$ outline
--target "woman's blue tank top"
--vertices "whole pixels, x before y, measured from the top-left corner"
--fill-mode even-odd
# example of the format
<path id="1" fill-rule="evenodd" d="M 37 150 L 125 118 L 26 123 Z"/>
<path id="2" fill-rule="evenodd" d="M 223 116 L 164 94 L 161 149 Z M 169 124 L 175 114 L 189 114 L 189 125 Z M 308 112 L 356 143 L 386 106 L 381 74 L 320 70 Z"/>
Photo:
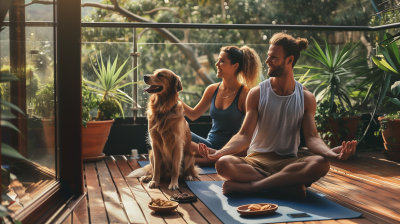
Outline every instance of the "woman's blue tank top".
<path id="1" fill-rule="evenodd" d="M 239 110 L 238 105 L 239 97 L 241 92 L 243 88 L 243 84 L 240 88 L 234 100 L 230 106 L 224 110 L 220 110 L 215 107 L 215 101 L 219 88 L 220 84 L 214 93 L 210 109 L 210 115 L 212 119 L 212 127 L 209 133 L 207 138 L 215 147 L 215 149 L 220 149 L 231 139 L 233 135 L 237 134 L 241 127 L 245 116 L 245 113 Z"/>

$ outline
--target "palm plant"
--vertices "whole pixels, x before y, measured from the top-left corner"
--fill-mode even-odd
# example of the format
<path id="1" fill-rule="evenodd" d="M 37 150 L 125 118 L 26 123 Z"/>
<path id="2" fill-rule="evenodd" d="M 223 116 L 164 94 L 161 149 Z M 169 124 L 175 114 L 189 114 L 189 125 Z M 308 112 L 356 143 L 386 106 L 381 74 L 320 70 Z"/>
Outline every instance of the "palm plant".
<path id="1" fill-rule="evenodd" d="M 372 54 L 372 58 L 377 67 L 385 72 L 385 75 L 380 87 L 382 87 L 381 93 L 377 105 L 380 105 L 386 93 L 391 82 L 395 83 L 395 81 L 400 79 L 400 59 L 399 50 L 395 40 L 390 42 L 389 41 L 398 35 L 393 36 L 387 32 L 385 35 L 385 40 L 379 44 L 379 48 L 383 56 L 378 58 Z M 386 45 L 383 43 L 387 43 Z"/>
<path id="2" fill-rule="evenodd" d="M 136 83 L 134 82 L 130 82 L 122 84 L 123 80 L 136 68 L 131 69 L 123 75 L 120 76 L 120 74 L 123 69 L 129 58 L 117 69 L 117 64 L 118 54 L 111 66 L 110 56 L 106 67 L 103 61 L 102 56 L 100 51 L 100 62 L 97 70 L 95 66 L 91 60 L 91 64 L 98 78 L 99 83 L 94 82 L 84 79 L 83 79 L 86 83 L 98 88 L 95 88 L 88 86 L 88 89 L 96 93 L 101 96 L 103 100 L 110 100 L 117 104 L 123 117 L 124 117 L 123 109 L 120 102 L 131 103 L 135 101 L 124 92 L 120 89 L 124 87 Z M 97 119 L 101 119 L 103 117 L 103 113 L 100 109 L 98 111 Z M 96 53 L 96 62 L 99 62 L 98 58 Z"/>
<path id="3" fill-rule="evenodd" d="M 395 44 L 396 38 L 400 33 L 393 36 L 388 33 L 386 33 L 382 42 L 378 45 L 382 55 L 377 56 L 371 55 L 373 61 L 377 66 L 366 72 L 358 74 L 355 78 L 360 77 L 360 76 L 364 78 L 355 88 L 357 90 L 368 86 L 368 90 L 364 98 L 364 102 L 369 102 L 372 95 L 377 95 L 377 102 L 375 107 L 372 113 L 371 119 L 363 135 L 359 141 L 360 143 L 363 138 L 367 132 L 374 118 L 377 109 L 381 104 L 387 92 L 389 86 L 399 80 L 400 80 L 400 59 L 399 52 L 396 42 Z M 394 39 L 393 42 L 389 40 Z M 388 102 L 384 102 L 385 105 Z"/>
<path id="4" fill-rule="evenodd" d="M 316 97 L 317 102 L 323 99 L 329 99 L 330 107 L 329 113 L 331 113 L 334 108 L 335 103 L 334 101 L 336 96 L 343 108 L 352 108 L 352 104 L 349 97 L 350 91 L 349 86 L 353 83 L 349 83 L 349 81 L 358 71 L 366 68 L 367 66 L 364 59 L 359 57 L 353 53 L 360 43 L 360 42 L 355 43 L 349 42 L 340 50 L 338 45 L 333 55 L 333 53 L 331 48 L 325 39 L 325 50 L 324 52 L 315 40 L 313 38 L 314 46 L 307 51 L 302 53 L 318 61 L 323 66 L 319 67 L 304 65 L 297 66 L 294 68 L 304 68 L 318 71 L 318 73 L 310 75 L 305 79 L 304 75 L 301 79 L 310 84 L 316 84 L 317 86 L 313 93 Z"/>
<path id="5" fill-rule="evenodd" d="M 1 110 L 1 126 L 10 128 L 20 133 L 19 129 L 15 126 L 8 120 L 13 119 L 17 117 L 13 114 L 12 114 L 10 110 Z M 1 143 L 1 154 L 4 156 L 20 159 L 27 159 L 24 157 L 17 151 L 9 145 L 4 143 Z M 15 76 L 11 74 L 7 68 L 0 70 L 0 83 L 2 83 L 14 81 L 18 81 L 19 79 Z M 2 108 L 7 107 L 15 110 L 24 115 L 23 111 L 13 104 L 9 102 L 2 99 L 0 99 L 0 103 Z"/>

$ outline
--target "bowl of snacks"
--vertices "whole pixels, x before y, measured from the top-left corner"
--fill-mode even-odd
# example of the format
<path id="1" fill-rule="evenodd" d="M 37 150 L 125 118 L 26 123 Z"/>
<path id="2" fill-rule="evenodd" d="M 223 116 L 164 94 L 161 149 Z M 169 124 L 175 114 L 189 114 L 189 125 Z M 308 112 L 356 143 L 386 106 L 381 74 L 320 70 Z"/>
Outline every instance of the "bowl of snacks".
<path id="1" fill-rule="evenodd" d="M 197 201 L 197 197 L 196 196 L 191 194 L 185 193 L 180 194 L 178 193 L 179 194 L 174 194 L 170 199 L 171 201 L 175 201 L 181 203 L 186 203 L 193 202 Z"/>
<path id="2" fill-rule="evenodd" d="M 249 204 L 240 206 L 237 208 L 237 212 L 244 216 L 253 216 L 268 215 L 273 213 L 278 209 L 278 205 L 269 203 L 261 203 L 257 204 Z"/>
<path id="3" fill-rule="evenodd" d="M 161 198 L 154 199 L 152 198 L 148 205 L 148 207 L 156 212 L 170 212 L 174 210 L 178 207 L 179 204 L 180 203 L 167 200 L 159 199 Z"/>

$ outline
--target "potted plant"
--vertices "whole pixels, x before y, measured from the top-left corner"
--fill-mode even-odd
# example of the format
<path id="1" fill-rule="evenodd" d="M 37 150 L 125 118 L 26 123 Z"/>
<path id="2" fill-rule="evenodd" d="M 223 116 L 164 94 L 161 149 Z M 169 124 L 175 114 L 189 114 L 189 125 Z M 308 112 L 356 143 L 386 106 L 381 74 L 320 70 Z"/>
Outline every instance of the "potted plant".
<path id="1" fill-rule="evenodd" d="M 315 39 L 313 38 L 314 46 L 309 48 L 310 49 L 302 53 L 318 61 L 323 66 L 319 67 L 304 65 L 297 66 L 294 68 L 304 68 L 317 71 L 319 73 L 308 75 L 308 72 L 299 79 L 299 81 L 309 85 L 317 85 L 313 93 L 316 97 L 318 103 L 317 112 L 315 116 L 316 122 L 322 138 L 330 141 L 330 146 L 332 147 L 340 145 L 342 141 L 348 141 L 354 139 L 361 116 L 353 107 L 350 97 L 350 87 L 353 83 L 352 78 L 358 73 L 368 68 L 364 58 L 359 58 L 358 54 L 353 54 L 354 50 L 359 46 L 359 42 L 355 43 L 349 42 L 340 50 L 338 45 L 334 53 L 325 39 L 325 51 L 322 50 Z"/>
<path id="2" fill-rule="evenodd" d="M 394 85 L 391 86 L 391 93 L 387 94 L 393 96 L 385 96 L 382 102 L 382 108 L 389 114 L 379 117 L 378 119 L 380 122 L 380 129 L 374 134 L 377 136 L 381 130 L 384 142 L 384 146 L 387 151 L 383 151 L 385 157 L 389 160 L 400 162 L 400 99 L 400 81 L 396 81 Z"/>
<path id="3" fill-rule="evenodd" d="M 133 99 L 120 89 L 124 87 L 133 84 L 134 82 L 123 83 L 124 80 L 133 69 L 129 70 L 125 74 L 120 76 L 121 72 L 128 60 L 128 59 L 117 69 L 118 55 L 111 66 L 110 57 L 106 66 L 103 62 L 100 51 L 100 62 L 96 56 L 96 61 L 99 65 L 97 69 L 90 59 L 91 64 L 98 78 L 98 83 L 84 79 L 82 82 L 82 113 L 83 117 L 82 126 L 82 155 L 84 161 L 95 161 L 100 160 L 105 156 L 102 152 L 109 135 L 111 127 L 114 121 L 114 118 L 120 114 L 124 117 L 124 113 L 120 102 L 132 103 Z M 98 107 L 97 118 L 90 118 L 90 110 L 97 107 Z"/>
<path id="4" fill-rule="evenodd" d="M 400 59 L 399 50 L 396 41 L 400 33 L 393 36 L 387 33 L 385 35 L 385 40 L 378 44 L 381 55 L 373 56 L 372 54 L 372 59 L 379 69 L 383 70 L 385 73 L 379 93 L 377 106 L 381 106 L 388 114 L 378 118 L 381 125 L 380 130 L 374 134 L 378 136 L 381 130 L 384 141 L 385 151 L 383 151 L 385 157 L 389 160 L 400 162 L 400 121 L 400 97 L 400 81 L 398 81 L 400 77 Z M 390 83 L 394 83 L 391 87 L 391 91 L 387 91 Z M 375 114 L 376 108 L 374 112 Z"/>
<path id="5" fill-rule="evenodd" d="M 43 138 L 46 146 L 47 154 L 53 156 L 55 155 L 55 134 L 54 107 L 54 85 L 53 81 L 50 81 L 37 91 L 33 100 L 34 110 L 33 108 L 34 114 L 40 117 L 43 125 Z"/>
<path id="6" fill-rule="evenodd" d="M 350 141 L 355 139 L 357 132 L 361 122 L 360 121 L 361 116 L 359 112 L 353 109 L 347 109 L 340 106 L 340 104 L 335 103 L 335 105 L 332 112 L 329 113 L 330 106 L 330 102 L 327 100 L 323 100 L 317 104 L 317 108 L 315 116 L 315 120 L 320 137 L 325 140 L 330 147 L 340 146 L 343 141 Z"/>

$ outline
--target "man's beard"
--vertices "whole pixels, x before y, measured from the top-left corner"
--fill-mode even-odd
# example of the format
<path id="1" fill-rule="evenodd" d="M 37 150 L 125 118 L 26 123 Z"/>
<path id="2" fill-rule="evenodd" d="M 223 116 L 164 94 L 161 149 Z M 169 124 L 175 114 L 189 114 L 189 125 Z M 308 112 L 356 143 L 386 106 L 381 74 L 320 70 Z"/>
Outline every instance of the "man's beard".
<path id="1" fill-rule="evenodd" d="M 268 74 L 269 77 L 280 77 L 284 74 L 285 66 L 285 62 L 283 62 L 283 63 L 279 65 L 274 69 L 271 72 L 271 69 L 269 69 Z"/>

